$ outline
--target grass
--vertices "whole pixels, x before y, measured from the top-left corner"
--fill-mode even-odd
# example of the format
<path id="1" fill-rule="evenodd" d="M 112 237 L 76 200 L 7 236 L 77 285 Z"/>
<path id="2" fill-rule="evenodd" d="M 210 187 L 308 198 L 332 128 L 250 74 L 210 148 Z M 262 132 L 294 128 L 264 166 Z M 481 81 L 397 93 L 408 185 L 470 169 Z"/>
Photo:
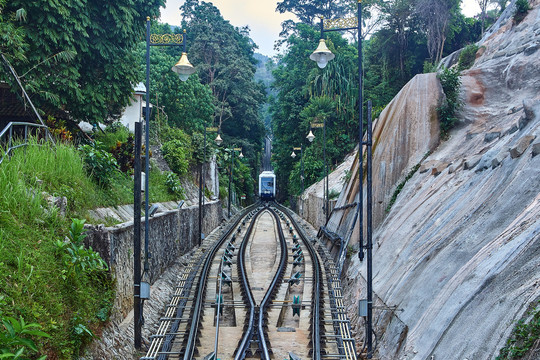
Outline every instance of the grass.
<path id="1" fill-rule="evenodd" d="M 388 205 L 385 210 L 386 213 L 389 213 L 396 200 L 403 188 L 407 182 L 407 181 L 411 179 L 413 175 L 417 172 L 420 167 L 422 162 L 429 156 L 431 152 L 427 152 L 422 158 L 420 162 L 413 167 L 409 172 L 405 178 L 396 188 L 392 196 Z"/>
<path id="2" fill-rule="evenodd" d="M 533 351 L 538 351 L 540 339 L 540 300 L 534 308 L 526 314 L 525 318 L 518 321 L 512 333 L 505 346 L 501 349 L 499 354 L 495 360 L 527 359 L 532 357 L 527 356 Z"/>
<path id="3" fill-rule="evenodd" d="M 48 359 L 67 359 L 76 358 L 84 345 L 90 341 L 106 320 L 114 298 L 113 281 L 107 272 L 84 273 L 64 280 L 61 275 L 65 269 L 61 257 L 57 252 L 56 241 L 65 239 L 73 218 L 85 218 L 88 210 L 93 208 L 133 203 L 133 182 L 131 178 L 119 172 L 115 175 L 110 188 L 104 188 L 94 183 L 86 173 L 79 153 L 75 147 L 59 143 L 54 147 L 34 141 L 30 146 L 18 150 L 11 159 L 6 159 L 0 166 L 0 319 L 11 317 L 16 319 L 23 318 L 26 323 L 37 323 L 51 338 L 39 337 L 34 339 L 40 355 L 48 355 Z M 165 176 L 153 171 L 150 175 L 151 187 L 150 199 L 154 202 L 172 200 L 165 186 Z M 66 216 L 59 216 L 57 208 L 51 209 L 46 200 L 46 194 L 68 197 Z"/>

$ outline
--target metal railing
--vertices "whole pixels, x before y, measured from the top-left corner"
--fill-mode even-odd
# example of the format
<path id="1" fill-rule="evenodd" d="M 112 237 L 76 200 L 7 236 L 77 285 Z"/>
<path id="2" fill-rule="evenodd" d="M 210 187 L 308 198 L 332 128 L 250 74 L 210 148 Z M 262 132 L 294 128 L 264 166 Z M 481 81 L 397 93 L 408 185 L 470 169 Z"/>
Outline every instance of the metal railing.
<path id="1" fill-rule="evenodd" d="M 46 134 L 49 139 L 54 143 L 51 135 L 46 125 L 24 122 L 10 122 L 0 133 L 0 144 L 7 144 L 7 147 L 4 151 L 4 146 L 0 145 L 1 154 L 2 156 L 0 159 L 0 164 L 4 161 L 5 157 L 9 156 L 16 149 L 28 145 L 28 141 L 29 129 L 31 132 L 32 128 L 41 129 L 45 129 Z M 14 136 L 18 136 L 20 134 L 14 133 L 14 127 L 20 127 L 24 126 L 24 141 L 20 143 L 18 141 L 14 146 Z"/>

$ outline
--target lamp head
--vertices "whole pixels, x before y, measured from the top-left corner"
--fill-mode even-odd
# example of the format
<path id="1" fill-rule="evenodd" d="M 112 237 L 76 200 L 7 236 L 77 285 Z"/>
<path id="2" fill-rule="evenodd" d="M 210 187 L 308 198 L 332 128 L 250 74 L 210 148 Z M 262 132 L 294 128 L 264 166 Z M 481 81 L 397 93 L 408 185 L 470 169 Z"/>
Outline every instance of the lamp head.
<path id="1" fill-rule="evenodd" d="M 315 137 L 311 130 L 310 131 L 306 138 L 311 142 L 313 142 L 313 141 Z"/>
<path id="2" fill-rule="evenodd" d="M 218 146 L 222 144 L 223 141 L 221 137 L 220 138 L 220 134 L 218 134 L 215 140 L 214 140 Z"/>
<path id="3" fill-rule="evenodd" d="M 295 152 L 293 151 L 295 150 L 293 150 L 290 156 L 293 158 L 297 157 L 296 156 Z"/>
<path id="4" fill-rule="evenodd" d="M 316 62 L 321 69 L 325 67 L 330 60 L 334 59 L 335 56 L 327 47 L 324 39 L 320 39 L 319 45 L 318 46 L 316 50 L 310 55 L 310 59 Z"/>
<path id="5" fill-rule="evenodd" d="M 196 69 L 193 66 L 189 61 L 187 57 L 187 53 L 183 52 L 180 59 L 171 69 L 174 72 L 178 74 L 181 81 L 186 81 L 191 74 L 195 73 Z"/>
<path id="6" fill-rule="evenodd" d="M 242 152 L 242 150 L 239 155 L 240 160 L 241 159 L 245 157 L 244 156 Z"/>

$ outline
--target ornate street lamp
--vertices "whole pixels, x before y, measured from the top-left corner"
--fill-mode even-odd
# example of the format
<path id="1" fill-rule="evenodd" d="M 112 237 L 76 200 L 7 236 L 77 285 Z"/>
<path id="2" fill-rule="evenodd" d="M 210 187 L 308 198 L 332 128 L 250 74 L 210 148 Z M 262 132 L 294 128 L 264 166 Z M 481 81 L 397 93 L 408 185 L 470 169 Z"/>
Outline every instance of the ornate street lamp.
<path id="1" fill-rule="evenodd" d="M 325 68 L 328 62 L 335 58 L 335 56 L 328 48 L 324 39 L 322 37 L 319 42 L 319 45 L 315 51 L 310 55 L 310 59 L 316 62 L 320 69 Z"/>
<path id="2" fill-rule="evenodd" d="M 361 262 L 363 259 L 363 160 L 363 146 L 366 145 L 367 155 L 367 205 L 366 209 L 367 217 L 366 247 L 367 255 L 367 309 L 366 316 L 367 320 L 366 333 L 367 357 L 371 359 L 373 355 L 372 342 L 372 243 L 372 194 L 371 190 L 372 186 L 371 180 L 372 160 L 372 139 L 371 119 L 368 118 L 367 141 L 363 143 L 363 133 L 362 110 L 363 101 L 362 84 L 362 31 L 361 27 L 362 19 L 362 0 L 358 0 L 357 18 L 343 19 L 325 19 L 321 18 L 320 24 L 321 38 L 318 47 L 310 57 L 310 59 L 315 60 L 320 68 L 324 68 L 327 62 L 333 59 L 333 55 L 326 46 L 324 39 L 324 32 L 350 30 L 356 30 L 358 35 L 358 66 L 359 80 L 358 93 L 359 97 L 358 101 L 359 113 L 359 157 L 360 161 L 359 168 L 359 187 L 358 191 L 359 195 L 358 205 L 359 209 L 359 243 L 360 247 L 359 256 Z"/>
<path id="3" fill-rule="evenodd" d="M 218 134 L 215 140 L 214 140 L 218 146 L 222 144 L 223 142 L 222 137 L 221 139 L 219 132 Z"/>
<path id="4" fill-rule="evenodd" d="M 314 133 L 313 135 L 311 128 L 309 132 L 309 133 L 306 137 L 310 142 L 314 142 L 313 141 L 315 138 Z"/>
<path id="5" fill-rule="evenodd" d="M 146 96 L 145 121 L 145 187 L 145 254 L 143 275 L 149 271 L 149 152 L 150 146 L 149 142 L 150 104 L 150 46 L 183 46 L 183 52 L 181 57 L 177 64 L 173 66 L 171 70 L 178 74 L 181 80 L 185 81 L 189 76 L 195 72 L 195 68 L 190 64 L 187 58 L 186 45 L 186 34 L 185 29 L 183 34 L 150 34 L 151 26 L 150 21 L 150 17 L 147 17 L 146 28 Z M 134 344 L 137 349 L 141 348 L 142 337 L 141 336 L 142 317 L 141 294 L 141 272 L 140 259 L 141 255 L 140 236 L 140 212 L 134 211 Z M 135 194 L 141 190 L 141 170 L 134 172 L 134 183 L 139 184 L 138 188 L 134 185 L 134 202 L 140 201 L 140 195 Z"/>

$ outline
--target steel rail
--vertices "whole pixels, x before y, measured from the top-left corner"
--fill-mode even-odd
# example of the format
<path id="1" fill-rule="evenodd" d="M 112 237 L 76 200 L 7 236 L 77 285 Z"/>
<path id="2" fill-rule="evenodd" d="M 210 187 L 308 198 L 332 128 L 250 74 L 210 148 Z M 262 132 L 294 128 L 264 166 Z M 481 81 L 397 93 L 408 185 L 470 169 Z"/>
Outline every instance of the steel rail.
<path id="1" fill-rule="evenodd" d="M 279 284 L 281 283 L 288 259 L 288 253 L 287 244 L 279 218 L 276 212 L 270 208 L 268 209 L 274 217 L 278 231 L 278 235 L 280 240 L 281 250 L 280 264 L 271 284 L 262 301 L 259 310 L 259 322 L 258 326 L 259 336 L 259 346 L 265 359 L 270 359 L 270 356 L 264 333 L 264 320 L 267 307 L 269 306 L 274 296 Z"/>
<path id="2" fill-rule="evenodd" d="M 290 221 L 309 252 L 315 270 L 313 272 L 312 317 L 312 324 L 311 333 L 313 350 L 312 353 L 312 360 L 321 360 L 321 354 L 322 350 L 321 343 L 321 303 L 320 299 L 322 284 L 321 277 L 322 279 L 322 268 L 316 252 L 314 248 L 292 216 L 288 213 L 287 209 L 276 203 L 275 202 L 275 207 L 285 214 Z"/>
<path id="3" fill-rule="evenodd" d="M 339 350 L 340 354 L 346 359 L 357 360 L 357 355 L 355 349 L 355 342 L 351 334 L 350 323 L 347 318 L 343 301 L 343 296 L 340 281 L 340 274 L 336 267 L 328 250 L 325 246 L 318 246 L 317 251 L 325 261 L 326 274 L 331 305 L 331 311 L 334 324 L 334 331 L 342 336 L 338 337 Z"/>
<path id="4" fill-rule="evenodd" d="M 222 246 L 226 239 L 240 222 L 251 210 L 257 206 L 257 204 L 245 209 L 235 222 L 214 244 L 208 253 L 205 259 L 197 287 L 196 296 L 191 316 L 191 324 L 189 328 L 189 334 L 187 340 L 183 360 L 190 360 L 194 359 L 194 356 L 201 317 L 202 309 L 204 305 L 204 294 L 206 287 L 207 279 L 210 267 L 217 251 Z"/>
<path id="5" fill-rule="evenodd" d="M 247 244 L 257 218 L 261 215 L 263 211 L 259 211 L 254 215 L 241 244 L 237 256 L 237 268 L 239 273 L 239 277 L 241 281 L 241 287 L 244 293 L 244 297 L 246 304 L 249 308 L 249 315 L 246 329 L 239 345 L 235 352 L 235 360 L 244 359 L 247 351 L 250 346 L 250 343 L 253 336 L 253 329 L 256 313 L 256 303 L 253 296 L 245 268 L 245 252 Z"/>
<path id="6" fill-rule="evenodd" d="M 238 253 L 238 266 L 239 276 L 242 281 L 241 284 L 244 291 L 249 308 L 250 315 L 244 335 L 235 353 L 235 360 L 239 360 L 244 359 L 249 348 L 254 334 L 255 320 L 257 317 L 257 331 L 259 350 L 261 354 L 261 359 L 270 360 L 270 353 L 264 332 L 265 316 L 266 311 L 272 300 L 276 290 L 281 282 L 287 264 L 288 254 L 286 240 L 277 214 L 271 208 L 265 208 L 255 215 L 247 231 Z M 245 250 L 255 224 L 257 217 L 265 211 L 269 211 L 274 217 L 278 231 L 278 236 L 280 240 L 281 252 L 279 265 L 270 285 L 259 306 L 257 306 L 251 291 L 245 267 Z"/>

